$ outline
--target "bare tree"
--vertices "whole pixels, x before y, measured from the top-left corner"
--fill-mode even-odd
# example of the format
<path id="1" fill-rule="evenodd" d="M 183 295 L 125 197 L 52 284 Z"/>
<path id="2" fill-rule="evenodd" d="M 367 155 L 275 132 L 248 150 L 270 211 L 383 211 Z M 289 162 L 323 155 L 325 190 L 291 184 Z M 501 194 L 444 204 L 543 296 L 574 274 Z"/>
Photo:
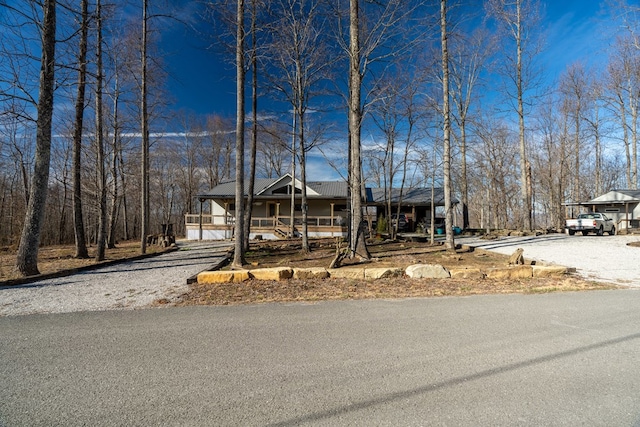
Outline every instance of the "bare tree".
<path id="1" fill-rule="evenodd" d="M 618 117 L 626 159 L 626 184 L 628 188 L 637 188 L 638 182 L 637 174 L 638 168 L 637 164 L 638 114 L 640 99 L 640 51 L 634 45 L 633 38 L 625 37 L 619 37 L 615 43 L 607 70 L 607 83 L 609 95 L 609 102 Z"/>
<path id="2" fill-rule="evenodd" d="M 396 75 L 387 79 L 387 84 L 383 86 L 379 84 L 374 94 L 371 111 L 371 117 L 383 134 L 386 145 L 380 148 L 379 157 L 374 158 L 370 155 L 366 157 L 369 162 L 374 162 L 369 168 L 367 174 L 372 176 L 385 191 L 386 211 L 386 217 L 391 218 L 393 214 L 392 203 L 396 199 L 395 213 L 399 218 L 402 208 L 402 204 L 408 172 L 411 166 L 409 157 L 415 148 L 415 142 L 416 122 L 422 118 L 421 109 L 417 107 L 417 103 L 423 82 L 412 65 L 402 64 L 397 64 Z M 388 221 L 387 224 L 393 240 L 396 236 L 398 231 L 398 221 Z"/>
<path id="3" fill-rule="evenodd" d="M 479 27 L 467 36 L 459 35 L 453 38 L 453 51 L 450 56 L 451 98 L 454 109 L 452 117 L 455 121 L 458 132 L 458 138 L 460 153 L 460 184 L 462 215 L 462 225 L 464 229 L 469 228 L 469 193 L 467 171 L 467 137 L 470 112 L 480 78 L 482 72 L 488 59 L 495 51 L 495 41 L 488 33 L 484 27 Z"/>
<path id="4" fill-rule="evenodd" d="M 527 161 L 528 151 L 525 137 L 526 133 L 525 118 L 525 94 L 534 81 L 530 73 L 531 58 L 538 51 L 533 35 L 538 24 L 539 16 L 538 12 L 539 8 L 538 0 L 487 0 L 487 6 L 490 14 L 494 16 L 505 32 L 505 36 L 512 40 L 516 51 L 506 55 L 512 67 L 508 76 L 516 90 L 513 96 L 516 105 L 514 107 L 518 117 L 520 169 L 520 196 L 523 208 L 522 220 L 523 228 L 529 230 L 533 229 L 532 189 L 526 185 L 529 181 L 527 177 L 528 172 Z"/>
<path id="5" fill-rule="evenodd" d="M 273 7 L 272 12 L 277 18 L 270 27 L 273 42 L 269 50 L 269 55 L 273 69 L 278 71 L 271 80 L 276 91 L 283 96 L 291 107 L 294 115 L 293 141 L 297 141 L 298 150 L 297 156 L 300 161 L 302 225 L 302 250 L 307 253 L 310 249 L 308 235 L 307 215 L 308 211 L 306 185 L 306 153 L 313 148 L 318 139 L 308 138 L 307 129 L 309 121 L 307 117 L 311 101 L 320 94 L 318 86 L 326 79 L 333 62 L 327 48 L 326 31 L 321 8 L 322 2 L 315 0 L 279 0 Z M 293 151 L 292 158 L 296 155 Z"/>
<path id="6" fill-rule="evenodd" d="M 16 267 L 23 276 L 38 275 L 38 252 L 40 240 L 40 234 L 44 218 L 49 176 L 52 132 L 52 121 L 54 102 L 55 76 L 56 20 L 56 0 L 45 0 L 43 4 L 42 37 L 42 45 L 39 93 L 37 108 L 35 165 L 30 194 L 24 225 L 17 254 Z"/>
<path id="7" fill-rule="evenodd" d="M 105 257 L 105 250 L 107 235 L 107 191 L 105 161 L 104 125 L 103 102 L 103 83 L 104 77 L 102 43 L 103 45 L 101 0 L 97 0 L 96 7 L 96 84 L 95 92 L 96 111 L 96 138 L 97 152 L 96 167 L 98 190 L 98 229 L 97 240 L 96 261 L 102 261 Z"/>
<path id="8" fill-rule="evenodd" d="M 141 95 L 140 99 L 141 105 L 140 113 L 141 127 L 141 139 L 142 143 L 141 148 L 141 244 L 140 249 L 142 254 L 146 253 L 147 237 L 149 233 L 149 217 L 150 213 L 149 190 L 149 128 L 147 75 L 148 51 L 148 23 L 149 19 L 148 10 L 148 0 L 142 0 L 142 25 L 141 48 Z"/>
<path id="9" fill-rule="evenodd" d="M 236 114 L 236 145 L 235 149 L 236 157 L 235 211 L 235 236 L 234 255 L 232 265 L 236 268 L 241 268 L 245 262 L 244 256 L 244 176 L 245 100 L 245 81 L 246 77 L 245 62 L 245 13 L 244 0 L 237 0 L 236 25 L 236 102 L 237 109 Z"/>
<path id="10" fill-rule="evenodd" d="M 258 147 L 259 155 L 257 159 L 259 166 L 258 170 L 262 177 L 269 178 L 282 177 L 286 172 L 286 168 L 285 163 L 288 149 L 286 138 L 289 132 L 281 123 L 275 122 L 269 122 L 262 126 L 261 136 Z"/>
<path id="11" fill-rule="evenodd" d="M 233 124 L 229 120 L 217 115 L 207 117 L 206 121 L 205 132 L 207 138 L 207 142 L 202 144 L 202 151 L 201 155 L 205 163 L 205 173 L 207 177 L 209 187 L 213 188 L 221 182 L 230 178 L 232 170 L 233 138 Z"/>
<path id="12" fill-rule="evenodd" d="M 543 222 L 550 226 L 558 228 L 563 228 L 565 216 L 562 204 L 565 200 L 565 175 L 571 170 L 567 166 L 568 154 L 565 149 L 565 138 L 562 132 L 563 124 L 567 122 L 559 116 L 559 102 L 553 95 L 548 95 L 540 104 L 534 117 L 536 121 L 535 130 L 539 136 L 536 140 L 536 144 L 531 157 L 535 168 L 538 172 L 534 178 L 538 193 L 537 203 L 542 206 Z"/>
<path id="13" fill-rule="evenodd" d="M 367 103 L 368 90 L 375 85 L 374 81 L 382 77 L 385 72 L 392 72 L 383 65 L 392 58 L 401 56 L 411 48 L 422 33 L 402 26 L 420 3 L 409 4 L 399 0 L 392 0 L 385 2 L 362 2 L 358 0 L 350 0 L 346 24 L 343 28 L 341 11 L 335 12 L 339 19 L 338 26 L 338 42 L 346 55 L 348 63 L 348 89 L 347 104 L 349 133 L 348 138 L 349 148 L 348 169 L 349 210 L 350 214 L 349 229 L 349 249 L 351 256 L 370 257 L 364 237 L 364 229 L 362 221 L 362 202 L 364 194 L 364 183 L 362 176 L 361 136 Z M 370 84 L 364 87 L 366 80 L 371 80 Z M 342 2 L 335 2 L 340 7 Z M 373 68 L 377 71 L 374 77 Z"/>
<path id="14" fill-rule="evenodd" d="M 350 226 L 350 250 L 352 254 L 367 259 L 371 258 L 367 248 L 362 227 L 362 174 L 361 151 L 361 138 L 362 122 L 364 114 L 362 106 L 362 97 L 361 93 L 363 81 L 363 67 L 366 61 L 361 52 L 360 31 L 361 26 L 360 15 L 360 7 L 359 0 L 350 0 L 349 27 L 349 87 L 348 110 L 349 138 L 349 158 L 348 175 L 350 195 L 350 211 L 351 215 Z"/>
<path id="15" fill-rule="evenodd" d="M 78 77 L 77 92 L 75 104 L 75 120 L 73 140 L 73 214 L 74 220 L 75 254 L 75 258 L 88 258 L 88 252 L 86 244 L 82 204 L 81 154 L 82 148 L 83 125 L 85 102 L 86 81 L 87 75 L 87 45 L 89 21 L 88 6 L 88 0 L 81 0 L 81 20 L 79 49 L 78 60 Z"/>
<path id="16" fill-rule="evenodd" d="M 444 147 L 443 151 L 444 177 L 445 217 L 445 247 L 449 250 L 455 250 L 455 244 L 453 230 L 453 216 L 452 195 L 451 172 L 451 142 L 450 140 L 451 130 L 449 80 L 449 63 L 448 40 L 447 13 L 448 13 L 447 0 L 440 0 L 440 17 L 442 60 L 442 76 L 443 98 L 443 139 Z"/>

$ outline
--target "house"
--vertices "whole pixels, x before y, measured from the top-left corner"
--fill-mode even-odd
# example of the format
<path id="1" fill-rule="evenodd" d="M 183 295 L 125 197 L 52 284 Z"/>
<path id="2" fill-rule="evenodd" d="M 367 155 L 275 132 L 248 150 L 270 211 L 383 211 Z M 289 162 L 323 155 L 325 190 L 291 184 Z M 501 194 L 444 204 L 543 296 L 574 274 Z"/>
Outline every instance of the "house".
<path id="1" fill-rule="evenodd" d="M 606 214 L 609 218 L 613 219 L 618 230 L 640 228 L 640 190 L 629 190 L 621 189 L 619 190 L 612 190 L 602 195 L 587 202 L 576 203 L 575 205 L 583 206 L 592 211 Z"/>
<path id="2" fill-rule="evenodd" d="M 287 174 L 278 179 L 255 179 L 250 238 L 276 239 L 298 234 L 301 228 L 302 215 L 301 204 L 301 183 L 299 179 L 292 180 L 291 175 Z M 307 181 L 307 224 L 309 237 L 346 237 L 348 212 L 347 205 L 348 187 L 345 181 Z M 187 214 L 185 218 L 186 236 L 188 240 L 219 240 L 232 238 L 235 219 L 235 181 L 223 183 L 204 193 L 197 195 L 200 205 L 199 214 Z M 414 222 L 430 217 L 431 203 L 431 189 L 405 189 L 401 205 L 403 213 Z M 363 200 L 365 220 L 374 221 L 385 205 L 384 190 L 376 188 L 366 188 Z M 434 201 L 434 206 L 444 206 L 444 199 L 442 189 L 436 189 Z M 399 200 L 399 190 L 394 189 L 392 202 L 396 207 Z M 291 218 L 292 192 L 294 203 L 293 231 Z M 245 182 L 245 197 L 249 183 Z M 209 213 L 204 213 L 207 204 Z"/>

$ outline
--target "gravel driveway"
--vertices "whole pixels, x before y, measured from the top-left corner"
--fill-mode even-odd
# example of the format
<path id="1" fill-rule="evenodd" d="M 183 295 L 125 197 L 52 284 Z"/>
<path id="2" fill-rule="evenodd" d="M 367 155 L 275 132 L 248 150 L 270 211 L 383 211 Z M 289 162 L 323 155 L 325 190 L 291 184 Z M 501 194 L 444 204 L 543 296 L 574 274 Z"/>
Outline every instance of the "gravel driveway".
<path id="1" fill-rule="evenodd" d="M 165 298 L 170 301 L 188 290 L 186 279 L 219 262 L 230 248 L 229 242 L 201 242 L 183 241 L 178 243 L 180 250 L 151 258 L 119 264 L 60 278 L 42 280 L 31 284 L 12 287 L 0 287 L 0 316 L 5 316 L 44 313 L 59 313 L 121 309 L 133 309 L 147 307 L 154 301 Z M 525 258 L 575 268 L 582 277 L 636 287 L 640 287 L 640 248 L 627 246 L 628 242 L 639 241 L 640 237 L 623 235 L 611 236 L 571 236 L 560 234 L 552 234 L 534 237 L 510 237 L 487 241 L 477 238 L 458 238 L 455 242 L 510 255 L 517 248 L 523 248 Z"/>
<path id="2" fill-rule="evenodd" d="M 146 307 L 156 300 L 165 298 L 171 301 L 188 290 L 186 279 L 220 262 L 230 247 L 229 242 L 202 242 L 182 241 L 178 243 L 179 250 L 154 257 L 116 264 L 106 267 L 59 278 L 43 280 L 22 286 L 0 287 L 0 316 L 42 313 L 61 313 L 118 309 L 132 309 Z"/>
<path id="3" fill-rule="evenodd" d="M 578 274 L 586 278 L 629 286 L 640 287 L 640 247 L 627 246 L 627 243 L 640 241 L 640 236 L 628 235 L 603 236 L 589 235 L 585 236 L 579 235 L 571 236 L 564 234 L 549 234 L 548 235 L 521 237 L 508 237 L 497 240 L 483 240 L 476 238 L 464 238 L 456 239 L 456 243 L 464 244 L 505 254 L 511 254 L 518 248 L 524 248 L 524 259 L 531 259 L 546 263 L 563 265 L 576 268 Z"/>

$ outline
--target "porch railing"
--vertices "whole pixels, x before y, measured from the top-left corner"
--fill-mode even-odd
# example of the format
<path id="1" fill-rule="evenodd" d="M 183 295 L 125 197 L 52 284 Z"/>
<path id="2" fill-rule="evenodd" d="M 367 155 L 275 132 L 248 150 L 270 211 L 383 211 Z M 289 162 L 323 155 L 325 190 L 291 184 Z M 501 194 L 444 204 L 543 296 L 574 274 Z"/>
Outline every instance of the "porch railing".
<path id="1" fill-rule="evenodd" d="M 202 218 L 202 225 L 233 225 L 236 219 L 230 215 L 226 215 L 196 214 L 187 214 L 185 217 L 185 224 L 188 226 L 200 226 L 200 218 Z M 277 217 L 251 217 L 251 226 L 254 228 L 275 228 L 278 226 L 290 226 L 292 219 L 288 216 L 281 216 Z M 345 218 L 338 216 L 309 216 L 307 219 L 307 225 L 310 227 L 340 227 L 346 225 Z M 294 217 L 294 226 L 302 226 L 302 218 L 298 216 Z"/>

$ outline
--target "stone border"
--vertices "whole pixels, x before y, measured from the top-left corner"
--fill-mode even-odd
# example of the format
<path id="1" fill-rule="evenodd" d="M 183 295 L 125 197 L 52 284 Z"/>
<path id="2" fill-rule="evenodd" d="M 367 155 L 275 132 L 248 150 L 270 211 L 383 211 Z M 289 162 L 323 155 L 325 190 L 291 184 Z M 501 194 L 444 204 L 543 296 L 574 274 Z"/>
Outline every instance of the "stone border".
<path id="1" fill-rule="evenodd" d="M 321 267 L 315 268 L 293 268 L 289 267 L 261 268 L 249 270 L 221 270 L 217 269 L 197 274 L 196 283 L 201 284 L 230 283 L 240 283 L 251 279 L 281 281 L 292 279 L 313 279 L 342 278 L 360 280 L 373 280 L 392 277 L 401 277 L 439 279 L 453 278 L 470 279 L 514 279 L 552 277 L 557 277 L 575 272 L 575 269 L 559 266 L 520 265 L 501 268 L 491 268 L 484 271 L 478 268 L 448 269 L 438 264 L 415 264 L 404 269 L 389 267 L 325 269 Z"/>

